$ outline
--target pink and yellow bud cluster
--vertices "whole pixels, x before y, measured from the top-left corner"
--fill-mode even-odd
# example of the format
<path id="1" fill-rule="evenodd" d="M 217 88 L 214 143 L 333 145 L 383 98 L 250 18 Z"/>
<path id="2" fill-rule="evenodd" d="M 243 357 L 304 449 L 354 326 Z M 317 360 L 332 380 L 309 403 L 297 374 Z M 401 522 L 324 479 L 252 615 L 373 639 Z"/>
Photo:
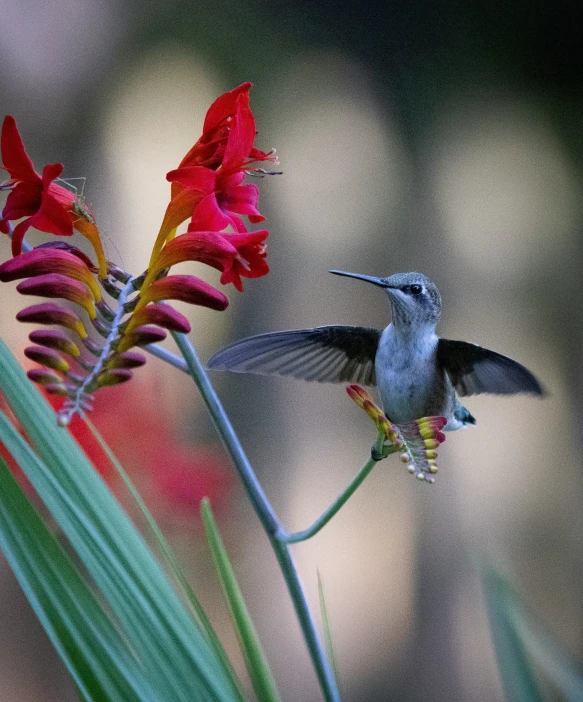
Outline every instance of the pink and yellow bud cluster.
<path id="1" fill-rule="evenodd" d="M 446 418 L 437 416 L 420 418 L 407 423 L 398 425 L 391 423 L 384 413 L 375 403 L 373 398 L 368 391 L 356 384 L 346 386 L 347 392 L 353 401 L 368 414 L 375 424 L 378 430 L 384 432 L 388 443 L 399 452 L 401 461 L 407 464 L 408 472 L 414 475 L 417 479 L 432 483 L 434 482 L 434 475 L 438 470 L 436 461 L 437 457 L 436 449 L 446 438 L 441 430 L 447 422 Z"/>

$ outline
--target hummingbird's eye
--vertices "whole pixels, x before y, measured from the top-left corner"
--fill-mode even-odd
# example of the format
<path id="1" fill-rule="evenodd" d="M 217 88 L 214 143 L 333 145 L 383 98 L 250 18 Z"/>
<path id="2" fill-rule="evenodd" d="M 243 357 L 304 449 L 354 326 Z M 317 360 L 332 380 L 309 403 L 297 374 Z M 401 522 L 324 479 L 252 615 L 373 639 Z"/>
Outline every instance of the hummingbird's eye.
<path id="1" fill-rule="evenodd" d="M 419 295 L 422 291 L 423 290 L 422 286 L 418 284 L 415 284 L 410 286 L 410 292 L 414 295 Z"/>

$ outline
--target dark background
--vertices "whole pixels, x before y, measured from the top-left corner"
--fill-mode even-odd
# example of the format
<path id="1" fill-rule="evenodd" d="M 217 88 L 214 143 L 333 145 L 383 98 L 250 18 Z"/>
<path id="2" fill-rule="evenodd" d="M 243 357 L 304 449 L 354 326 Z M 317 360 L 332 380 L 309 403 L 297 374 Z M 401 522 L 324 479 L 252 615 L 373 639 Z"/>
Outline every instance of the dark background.
<path id="1" fill-rule="evenodd" d="M 277 148 L 285 175 L 261 181 L 261 209 L 268 219 L 270 276 L 246 283 L 244 296 L 230 291 L 231 305 L 224 314 L 192 310 L 193 341 L 204 360 L 221 345 L 245 334 L 330 323 L 386 325 L 387 305 L 377 289 L 326 274 L 329 267 L 374 275 L 417 269 L 437 281 L 444 300 L 441 335 L 480 343 L 517 358 L 535 371 L 549 391 L 547 399 L 478 397 L 467 402 L 479 426 L 449 436 L 440 453 L 440 474 L 433 488 L 413 481 L 395 459 L 380 465 L 338 517 L 314 540 L 294 548 L 315 611 L 317 569 L 323 578 L 345 700 L 494 700 L 502 698 L 476 568 L 478 559 L 489 558 L 509 576 L 559 641 L 574 655 L 581 654 L 581 304 L 582 33 L 577 3 L 401 2 L 128 2 L 76 0 L 10 3 L 0 0 L 0 112 L 14 114 L 36 166 L 62 160 L 68 177 L 87 176 L 86 197 L 104 234 L 109 257 L 135 274 L 144 268 L 169 195 L 164 177 L 199 136 L 206 108 L 218 94 L 250 79 L 260 149 Z M 217 388 L 277 511 L 291 530 L 306 527 L 330 502 L 366 458 L 375 431 L 339 386 L 310 385 L 289 380 L 215 375 Z M 318 689 L 270 548 L 243 493 L 235 483 L 220 524 L 285 700 L 318 700 Z M 3 701 L 75 699 L 68 681 L 5 565 L 1 572 L 0 685 Z M 176 372 L 153 360 L 139 375 L 129 396 L 171 420 L 181 441 L 207 445 L 214 437 L 193 388 Z M 237 655 L 193 510 L 165 523 L 231 650 Z M 12 319 L 23 302 L 5 285 L 0 316 L 2 334 L 21 358 L 26 334 Z M 130 454 L 139 426 L 116 449 Z M 216 272 L 190 266 L 214 284 Z M 126 402 L 120 422 L 133 422 Z"/>

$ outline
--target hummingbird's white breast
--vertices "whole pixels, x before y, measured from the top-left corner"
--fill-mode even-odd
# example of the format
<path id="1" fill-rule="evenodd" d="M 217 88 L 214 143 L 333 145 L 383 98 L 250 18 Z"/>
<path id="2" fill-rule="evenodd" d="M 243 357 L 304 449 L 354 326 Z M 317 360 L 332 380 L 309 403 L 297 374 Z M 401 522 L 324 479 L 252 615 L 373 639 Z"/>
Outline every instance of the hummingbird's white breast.
<path id="1" fill-rule="evenodd" d="M 392 322 L 381 335 L 375 362 L 377 384 L 384 411 L 389 419 L 398 424 L 403 423 L 432 414 L 449 415 L 453 408 L 445 408 L 446 397 L 443 374 L 439 373 L 436 359 L 438 339 L 433 326 L 422 329 L 417 328 L 413 334 L 410 330 L 401 333 Z M 449 414 L 444 414 L 444 410 L 449 410 Z"/>

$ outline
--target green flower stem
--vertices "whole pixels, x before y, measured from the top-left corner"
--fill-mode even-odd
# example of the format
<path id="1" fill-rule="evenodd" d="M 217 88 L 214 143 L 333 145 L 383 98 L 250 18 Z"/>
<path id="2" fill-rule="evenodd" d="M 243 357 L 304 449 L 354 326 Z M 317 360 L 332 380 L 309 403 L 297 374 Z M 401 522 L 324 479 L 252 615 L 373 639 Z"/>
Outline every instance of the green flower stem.
<path id="1" fill-rule="evenodd" d="M 156 344 L 149 344 L 141 348 L 156 357 L 157 357 L 189 375 L 190 373 L 187 365 L 183 358 Z"/>
<path id="2" fill-rule="evenodd" d="M 290 534 L 280 536 L 280 540 L 288 544 L 300 542 L 309 539 L 320 531 L 335 515 L 354 493 L 370 473 L 374 467 L 378 462 L 371 458 L 363 466 L 348 486 L 327 510 L 309 527 L 302 531 Z M 379 431 L 376 444 L 376 448 L 380 452 L 383 448 L 385 437 L 383 432 Z M 393 453 L 397 450 L 393 449 L 388 451 L 386 455 Z"/>
<path id="3" fill-rule="evenodd" d="M 259 482 L 232 426 L 188 337 L 180 333 L 172 332 L 173 337 L 188 366 L 191 375 L 208 409 L 217 430 L 237 470 L 257 514 L 270 540 L 286 583 L 312 660 L 326 701 L 331 702 L 339 702 L 340 697 L 334 676 L 317 633 L 299 577 L 296 567 L 285 539 L 287 535 L 279 521 Z"/>

